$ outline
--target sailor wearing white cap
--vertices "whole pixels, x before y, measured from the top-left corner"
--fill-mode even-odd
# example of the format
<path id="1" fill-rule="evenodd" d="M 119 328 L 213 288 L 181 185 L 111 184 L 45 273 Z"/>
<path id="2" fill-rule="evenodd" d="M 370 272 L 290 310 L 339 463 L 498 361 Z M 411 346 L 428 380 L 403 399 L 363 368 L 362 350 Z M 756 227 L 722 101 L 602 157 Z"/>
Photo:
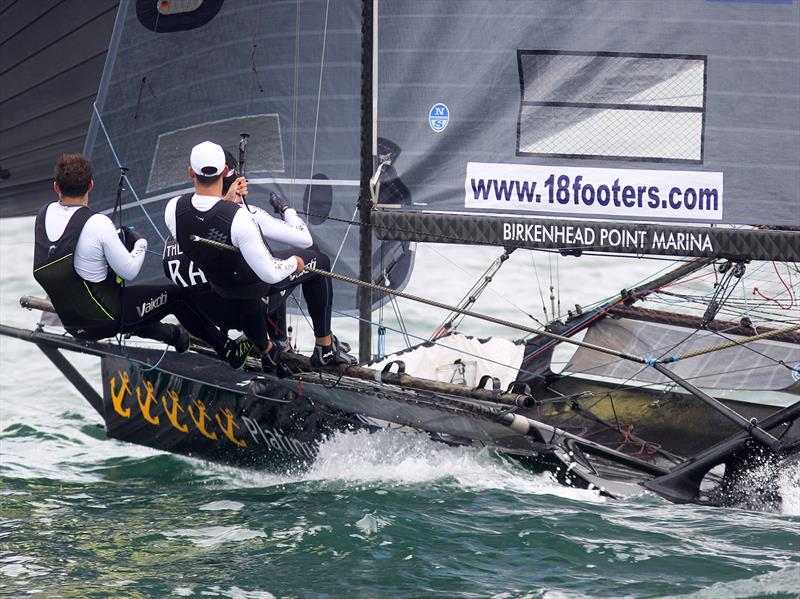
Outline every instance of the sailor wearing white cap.
<path id="1" fill-rule="evenodd" d="M 205 141 L 193 147 L 190 157 L 189 175 L 194 182 L 195 192 L 174 198 L 168 203 L 165 212 L 165 222 L 181 251 L 201 269 L 215 291 L 223 297 L 236 303 L 239 328 L 260 352 L 265 370 L 274 370 L 277 366 L 278 347 L 269 341 L 262 300 L 270 291 L 272 285 L 302 273 L 305 265 L 303 258 L 296 254 L 280 260 L 268 250 L 254 216 L 234 202 L 222 199 L 223 178 L 228 172 L 222 147 L 210 141 Z M 351 363 L 352 358 L 338 348 L 330 331 L 328 316 L 325 334 L 317 337 L 317 346 L 329 352 L 314 352 L 327 359 L 320 361 L 320 365 L 332 363 Z M 213 240 L 232 245 L 240 250 L 234 254 L 205 243 L 196 241 L 197 238 Z M 240 187 L 246 190 L 246 181 L 240 177 L 231 185 L 237 187 L 227 197 L 234 197 Z M 322 298 L 330 314 L 329 297 Z M 333 358 L 341 358 L 344 362 L 333 362 Z"/>

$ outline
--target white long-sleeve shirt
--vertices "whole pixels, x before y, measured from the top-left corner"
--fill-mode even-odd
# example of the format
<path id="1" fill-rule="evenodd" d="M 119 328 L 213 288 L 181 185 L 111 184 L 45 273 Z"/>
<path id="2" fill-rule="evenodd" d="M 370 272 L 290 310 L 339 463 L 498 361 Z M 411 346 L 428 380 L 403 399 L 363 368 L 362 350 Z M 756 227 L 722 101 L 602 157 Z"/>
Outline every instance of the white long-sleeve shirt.
<path id="1" fill-rule="evenodd" d="M 276 283 L 286 278 L 296 270 L 298 265 L 295 256 L 285 260 L 276 259 L 269 251 L 264 243 L 261 232 L 254 216 L 244 209 L 238 209 L 231 225 L 231 244 L 238 248 L 246 262 L 260 279 L 271 284 Z M 165 223 L 171 234 L 177 239 L 176 228 L 176 207 L 179 197 L 175 197 L 168 202 L 165 211 Z M 190 201 L 195 209 L 206 212 L 212 208 L 218 201 L 224 201 L 219 198 L 195 194 Z"/>
<path id="2" fill-rule="evenodd" d="M 138 239 L 130 253 L 120 240 L 116 228 L 108 216 L 100 214 L 94 214 L 88 219 L 79 236 L 73 259 L 74 268 L 78 275 L 89 282 L 101 282 L 108 276 L 108 266 L 118 275 L 126 280 L 132 280 L 137 276 L 142 266 L 148 245 L 145 239 Z M 45 230 L 49 241 L 53 242 L 61 237 L 69 221 L 81 206 L 66 206 L 54 201 L 48 206 L 45 218 Z"/>
<path id="3" fill-rule="evenodd" d="M 297 214 L 293 208 L 287 208 L 284 212 L 284 220 L 273 217 L 265 210 L 259 207 L 250 206 L 250 211 L 259 227 L 263 237 L 267 241 L 276 241 L 294 247 L 304 249 L 310 247 L 313 243 L 312 237 L 305 223 Z"/>

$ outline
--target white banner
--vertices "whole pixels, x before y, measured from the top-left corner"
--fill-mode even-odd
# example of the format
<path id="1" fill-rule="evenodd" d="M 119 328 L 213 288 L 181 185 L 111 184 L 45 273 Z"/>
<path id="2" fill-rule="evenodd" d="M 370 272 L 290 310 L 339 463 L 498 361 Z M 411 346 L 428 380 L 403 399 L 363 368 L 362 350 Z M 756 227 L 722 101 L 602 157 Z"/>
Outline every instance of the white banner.
<path id="1" fill-rule="evenodd" d="M 493 211 L 502 210 L 527 211 L 567 217 L 578 215 L 591 215 L 606 218 L 618 216 L 633 217 L 657 221 L 662 219 L 720 221 L 723 215 L 723 173 L 717 172 L 649 170 L 641 170 L 484 163 L 468 162 L 465 183 L 465 207 Z"/>

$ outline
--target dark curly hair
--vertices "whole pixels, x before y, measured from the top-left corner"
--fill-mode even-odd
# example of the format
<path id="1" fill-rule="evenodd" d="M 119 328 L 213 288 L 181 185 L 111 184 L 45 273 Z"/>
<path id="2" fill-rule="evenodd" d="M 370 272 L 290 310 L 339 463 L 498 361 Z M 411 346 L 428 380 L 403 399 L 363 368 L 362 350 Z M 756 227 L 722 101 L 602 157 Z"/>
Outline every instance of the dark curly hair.
<path id="1" fill-rule="evenodd" d="M 80 197 L 87 193 L 92 180 L 92 170 L 91 163 L 86 157 L 81 154 L 62 154 L 59 158 L 55 166 L 54 178 L 60 189 L 63 196 L 70 197 Z"/>

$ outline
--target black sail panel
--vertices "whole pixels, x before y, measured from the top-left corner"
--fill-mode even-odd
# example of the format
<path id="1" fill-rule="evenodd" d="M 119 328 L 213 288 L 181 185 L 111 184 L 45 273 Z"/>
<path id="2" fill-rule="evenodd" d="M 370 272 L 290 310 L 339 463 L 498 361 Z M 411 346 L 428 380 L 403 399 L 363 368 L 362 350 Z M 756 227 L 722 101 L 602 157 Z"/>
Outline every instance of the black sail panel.
<path id="1" fill-rule="evenodd" d="M 164 280 L 160 262 L 161 238 L 167 235 L 162 213 L 169 199 L 191 189 L 187 163 L 192 146 L 204 140 L 213 140 L 237 156 L 241 133 L 248 133 L 246 168 L 250 192 L 248 202 L 266 209 L 269 190 L 285 197 L 308 222 L 315 241 L 335 262 L 335 271 L 353 276 L 357 273 L 358 227 L 351 227 L 359 186 L 361 29 L 359 0 L 338 1 L 329 7 L 325 1 L 278 2 L 206 0 L 188 12 L 161 11 L 157 3 L 130 0 L 121 4 L 122 15 L 115 30 L 87 145 L 95 170 L 95 189 L 90 199 L 94 208 L 113 213 L 121 165 L 129 169 L 123 197 L 122 224 L 133 225 L 151 241 L 151 252 L 137 281 Z M 392 280 L 397 285 L 404 284 L 411 267 L 407 243 L 375 242 L 375 266 L 391 264 L 405 275 Z M 336 285 L 336 310 L 349 311 L 355 309 L 355 291 L 352 286 Z"/>
<path id="2" fill-rule="evenodd" d="M 379 1 L 379 71 L 378 134 L 403 151 L 390 166 L 413 200 L 403 211 L 462 213 L 474 216 L 454 225 L 457 237 L 468 237 L 473 218 L 495 216 L 501 221 L 518 217 L 584 219 L 601 234 L 589 219 L 690 224 L 708 232 L 708 225 L 763 225 L 800 228 L 800 4 L 778 0 L 740 1 L 714 0 L 641 1 L 585 0 L 572 2 L 509 0 L 501 5 L 477 1 Z M 598 247 L 602 251 L 650 252 L 683 255 L 731 255 L 751 249 L 744 239 L 729 247 L 712 236 L 710 251 L 704 241 L 681 243 L 667 236 L 659 247 L 652 237 L 635 244 Z M 394 232 L 411 222 L 389 208 L 376 219 L 384 238 L 415 239 L 414 231 Z M 489 243 L 541 248 L 535 240 L 497 235 Z M 429 239 L 442 231 L 415 220 L 422 238 Z M 771 246 L 798 246 L 797 234 L 786 234 Z M 771 257 L 797 260 L 797 251 Z M 503 221 L 490 228 L 503 232 Z"/>
<path id="3" fill-rule="evenodd" d="M 118 0 L 93 0 L 89 2 L 66 3 L 55 0 L 40 0 L 36 2 L 0 2 L 0 154 L 0 218 L 36 214 L 41 206 L 56 199 L 52 187 L 53 167 L 58 154 L 80 152 L 83 148 L 92 111 L 91 107 L 96 95 L 117 10 Z"/>

